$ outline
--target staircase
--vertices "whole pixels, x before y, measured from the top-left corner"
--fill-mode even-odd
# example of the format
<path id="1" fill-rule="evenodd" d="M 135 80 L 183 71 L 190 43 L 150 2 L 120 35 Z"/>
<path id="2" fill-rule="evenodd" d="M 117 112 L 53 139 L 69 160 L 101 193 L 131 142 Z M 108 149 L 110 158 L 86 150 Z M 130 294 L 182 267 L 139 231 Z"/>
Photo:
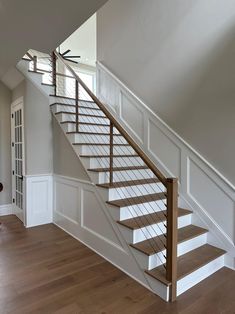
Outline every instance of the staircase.
<path id="1" fill-rule="evenodd" d="M 178 207 L 178 184 L 176 178 L 166 178 L 127 133 L 110 112 L 96 97 L 77 76 L 75 68 L 68 64 L 59 53 L 55 52 L 52 57 L 41 55 L 37 52 L 29 52 L 19 64 L 18 68 L 25 74 L 29 74 L 37 78 L 40 88 L 47 86 L 46 92 L 50 96 L 51 110 L 77 154 L 87 172 L 99 191 L 105 205 L 120 228 L 124 237 L 154 292 L 166 300 L 174 301 L 179 295 L 224 266 L 224 259 L 225 251 L 207 243 L 208 230 L 192 224 L 193 212 L 185 208 Z M 64 68 L 69 69 L 70 75 L 59 73 L 58 69 Z M 42 63 L 48 66 L 42 67 Z"/>

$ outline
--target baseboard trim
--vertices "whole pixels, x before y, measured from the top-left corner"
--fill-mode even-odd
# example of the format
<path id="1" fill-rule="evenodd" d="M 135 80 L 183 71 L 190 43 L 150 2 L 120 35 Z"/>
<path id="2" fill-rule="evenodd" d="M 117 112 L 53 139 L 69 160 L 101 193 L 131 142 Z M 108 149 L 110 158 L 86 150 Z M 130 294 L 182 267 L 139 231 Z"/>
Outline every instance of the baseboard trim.
<path id="1" fill-rule="evenodd" d="M 13 208 L 12 204 L 6 204 L 4 205 L 0 205 L 0 216 L 10 215 L 14 214 Z"/>

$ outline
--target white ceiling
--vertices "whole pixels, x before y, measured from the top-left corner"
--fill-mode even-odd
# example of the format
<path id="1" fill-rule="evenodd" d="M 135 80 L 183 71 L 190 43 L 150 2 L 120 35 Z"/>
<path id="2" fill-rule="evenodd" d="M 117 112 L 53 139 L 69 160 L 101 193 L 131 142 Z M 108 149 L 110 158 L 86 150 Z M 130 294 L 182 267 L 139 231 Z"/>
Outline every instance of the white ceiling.
<path id="1" fill-rule="evenodd" d="M 103 5 L 108 0 L 52 0 L 48 1 L 44 0 L 39 1 L 27 0 L 0 0 L 0 78 L 13 66 L 15 66 L 19 59 L 23 56 L 26 51 L 30 48 L 49 53 L 54 49 L 79 27 Z"/>
<path id="2" fill-rule="evenodd" d="M 96 58 L 96 14 L 93 15 L 93 16 L 89 18 L 86 22 L 75 31 L 69 38 L 64 41 L 60 47 L 62 53 L 68 49 L 72 50 L 71 51 L 70 55 L 78 55 L 82 58 L 75 60 L 80 62 L 81 63 L 93 66 L 95 66 Z"/>

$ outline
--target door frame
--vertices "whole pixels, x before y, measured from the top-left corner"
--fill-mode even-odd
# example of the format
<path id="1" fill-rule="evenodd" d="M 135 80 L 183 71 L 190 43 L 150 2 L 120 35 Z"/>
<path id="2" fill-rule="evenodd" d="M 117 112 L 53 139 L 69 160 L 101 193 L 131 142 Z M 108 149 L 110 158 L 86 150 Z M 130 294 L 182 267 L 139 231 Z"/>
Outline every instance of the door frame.
<path id="1" fill-rule="evenodd" d="M 25 177 L 25 138 L 24 117 L 24 98 L 20 97 L 11 104 L 11 155 L 11 159 L 12 181 L 12 204 L 13 212 L 23 223 L 25 226 L 25 216 L 26 218 L 25 211 L 26 208 L 25 203 L 26 190 Z M 14 117 L 13 113 L 14 113 L 16 107 L 20 107 L 18 108 L 22 110 L 22 147 L 22 164 L 23 186 L 23 212 L 17 208 L 14 202 L 13 203 L 13 199 L 17 199 L 15 194 L 16 190 L 15 181 L 15 176 L 13 175 L 13 171 L 15 171 L 15 149 L 14 151 L 15 146 L 12 145 L 14 139 L 15 133 L 15 128 Z"/>

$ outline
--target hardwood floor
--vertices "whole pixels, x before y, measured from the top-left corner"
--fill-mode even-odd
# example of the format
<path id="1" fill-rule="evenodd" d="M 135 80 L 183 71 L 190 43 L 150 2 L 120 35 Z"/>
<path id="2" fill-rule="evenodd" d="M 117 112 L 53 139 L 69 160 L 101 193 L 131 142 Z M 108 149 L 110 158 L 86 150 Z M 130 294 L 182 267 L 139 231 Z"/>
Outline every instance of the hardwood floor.
<path id="1" fill-rule="evenodd" d="M 19 220 L 14 216 L 0 217 L 2 224 L 0 228 L 0 314 L 29 314 L 97 314 L 113 314 L 126 313 L 153 314 L 157 313 L 208 314 L 235 314 L 235 271 L 224 268 L 209 278 L 179 297 L 176 303 L 172 304 L 166 303 L 86 247 L 52 224 L 29 229 L 25 229 Z"/>

